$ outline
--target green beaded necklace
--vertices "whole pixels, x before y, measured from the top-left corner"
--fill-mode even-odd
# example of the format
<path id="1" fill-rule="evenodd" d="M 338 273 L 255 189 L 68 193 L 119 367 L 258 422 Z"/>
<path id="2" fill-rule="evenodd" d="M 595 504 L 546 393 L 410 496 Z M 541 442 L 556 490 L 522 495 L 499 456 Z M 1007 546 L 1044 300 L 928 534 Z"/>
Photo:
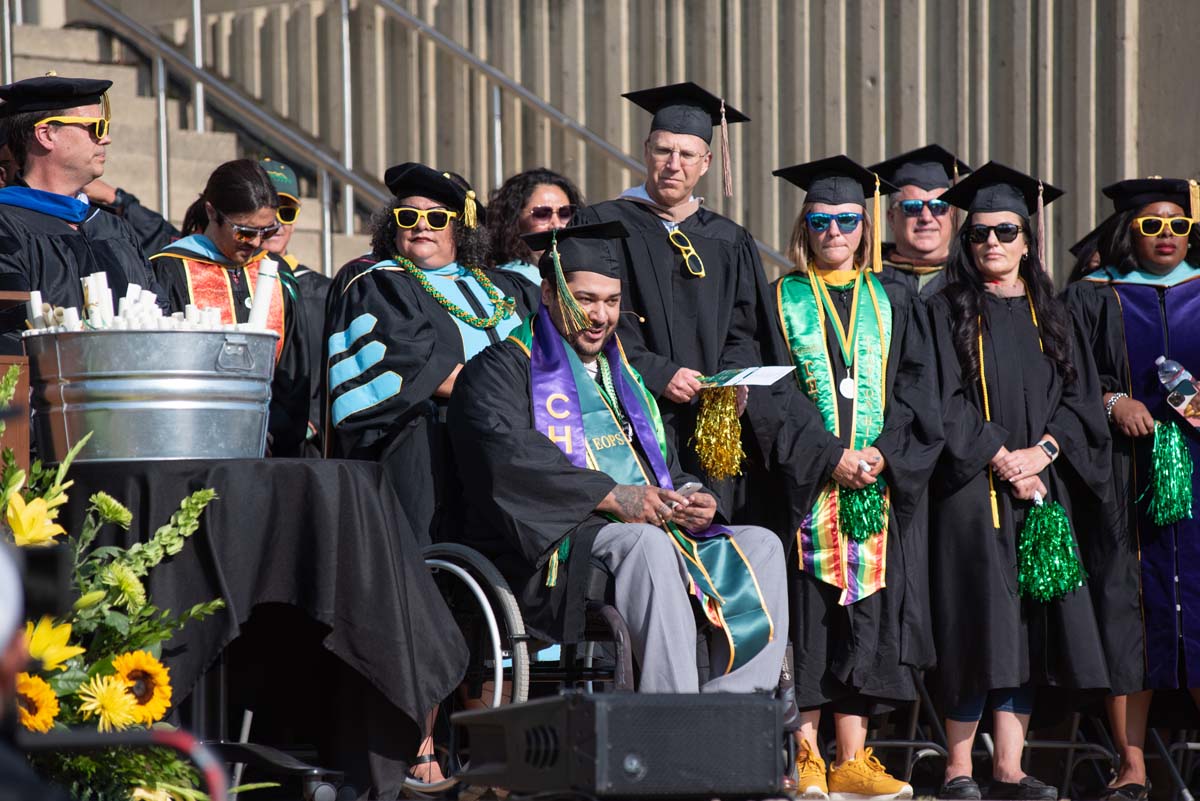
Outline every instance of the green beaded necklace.
<path id="1" fill-rule="evenodd" d="M 503 296 L 480 268 L 469 266 L 465 267 L 477 280 L 494 306 L 494 313 L 488 318 L 477 317 L 457 306 L 434 287 L 422 270 L 411 261 L 397 254 L 393 260 L 407 273 L 413 276 L 427 293 L 450 314 L 476 329 L 489 329 L 494 327 L 501 321 L 511 316 L 515 310 L 515 298 Z"/>

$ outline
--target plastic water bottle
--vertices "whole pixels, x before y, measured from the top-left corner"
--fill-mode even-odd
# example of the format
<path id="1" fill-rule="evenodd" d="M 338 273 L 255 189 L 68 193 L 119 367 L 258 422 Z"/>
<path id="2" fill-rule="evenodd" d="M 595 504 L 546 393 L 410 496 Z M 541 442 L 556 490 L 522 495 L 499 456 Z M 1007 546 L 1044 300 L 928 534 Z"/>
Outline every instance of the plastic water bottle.
<path id="1" fill-rule="evenodd" d="M 1191 384 L 1192 378 L 1191 373 L 1175 360 L 1168 359 L 1164 356 L 1160 356 L 1156 360 L 1158 379 L 1168 393 L 1175 391 L 1183 383 Z"/>

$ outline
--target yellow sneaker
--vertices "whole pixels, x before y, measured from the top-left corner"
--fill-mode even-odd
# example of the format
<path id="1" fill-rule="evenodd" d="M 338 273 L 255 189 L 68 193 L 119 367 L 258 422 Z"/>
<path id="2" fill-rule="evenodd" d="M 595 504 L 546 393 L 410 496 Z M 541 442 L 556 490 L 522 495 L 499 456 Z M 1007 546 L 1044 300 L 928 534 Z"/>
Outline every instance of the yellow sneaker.
<path id="1" fill-rule="evenodd" d="M 807 741 L 802 740 L 795 761 L 797 776 L 795 797 L 799 799 L 807 799 L 813 801 L 829 801 L 828 788 L 826 778 L 826 764 L 822 758 L 812 750 Z"/>
<path id="2" fill-rule="evenodd" d="M 898 780 L 889 775 L 883 765 L 873 755 L 870 747 L 853 759 L 840 766 L 831 765 L 829 769 L 828 784 L 830 801 L 890 801 L 894 799 L 912 799 L 913 790 L 910 784 Z"/>

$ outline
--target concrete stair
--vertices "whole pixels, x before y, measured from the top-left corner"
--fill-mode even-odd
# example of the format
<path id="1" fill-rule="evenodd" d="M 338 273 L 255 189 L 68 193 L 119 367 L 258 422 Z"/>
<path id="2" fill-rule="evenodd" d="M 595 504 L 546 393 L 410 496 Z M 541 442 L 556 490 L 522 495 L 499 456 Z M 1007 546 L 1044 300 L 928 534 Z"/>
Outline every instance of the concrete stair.
<path id="1" fill-rule="evenodd" d="M 13 36 L 14 71 L 16 79 L 35 77 L 53 71 L 62 76 L 103 78 L 114 81 L 109 94 L 114 118 L 104 180 L 137 196 L 144 206 L 154 209 L 159 205 L 156 112 L 149 66 L 137 62 L 137 56 L 96 30 L 16 26 Z M 225 161 L 258 153 L 244 151 L 236 134 L 228 132 L 197 133 L 187 126 L 187 100 L 167 99 L 170 207 L 168 216 L 178 228 L 185 211 L 203 189 L 212 170 Z M 315 198 L 301 198 L 303 205 L 290 248 L 302 263 L 321 269 L 320 208 Z M 369 250 L 369 234 L 362 233 L 333 235 L 334 269 Z"/>

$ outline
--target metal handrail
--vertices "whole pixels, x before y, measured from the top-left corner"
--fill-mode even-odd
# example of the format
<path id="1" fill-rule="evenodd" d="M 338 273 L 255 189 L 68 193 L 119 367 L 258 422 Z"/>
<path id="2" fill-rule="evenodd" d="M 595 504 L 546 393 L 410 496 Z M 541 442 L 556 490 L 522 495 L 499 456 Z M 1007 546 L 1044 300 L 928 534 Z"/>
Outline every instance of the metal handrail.
<path id="1" fill-rule="evenodd" d="M 295 163 L 312 166 L 318 174 L 318 184 L 334 179 L 359 191 L 361 202 L 378 206 L 390 201 L 390 193 L 379 183 L 346 168 L 337 154 L 320 141 L 297 130 L 289 121 L 263 110 L 253 99 L 206 71 L 198 68 L 185 56 L 151 30 L 102 0 L 85 0 L 86 4 L 98 13 L 104 21 L 103 26 L 85 20 L 77 24 L 95 28 L 102 27 L 110 34 L 131 45 L 151 61 L 161 59 L 165 69 L 207 89 L 206 101 L 237 120 L 249 133 L 278 149 L 281 155 Z M 323 268 L 327 275 L 333 271 L 331 239 L 330 215 L 322 212 Z"/>
<path id="2" fill-rule="evenodd" d="M 533 92 L 504 72 L 476 55 L 430 24 L 401 7 L 393 0 L 374 0 L 375 4 L 386 11 L 403 24 L 429 39 L 453 56 L 484 75 L 489 80 L 515 95 L 527 105 L 561 127 L 599 149 L 604 155 L 623 167 L 644 175 L 645 164 L 626 153 L 573 118 L 540 98 Z M 756 238 L 755 242 L 762 256 L 785 269 L 791 269 L 792 264 L 783 254 Z"/>

